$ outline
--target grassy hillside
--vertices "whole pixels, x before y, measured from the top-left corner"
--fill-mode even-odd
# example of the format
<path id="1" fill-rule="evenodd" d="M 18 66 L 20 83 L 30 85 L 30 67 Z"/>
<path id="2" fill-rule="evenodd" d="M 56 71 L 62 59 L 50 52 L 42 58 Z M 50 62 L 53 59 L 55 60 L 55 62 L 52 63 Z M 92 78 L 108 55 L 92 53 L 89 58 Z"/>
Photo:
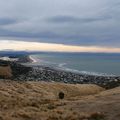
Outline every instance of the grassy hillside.
<path id="1" fill-rule="evenodd" d="M 12 76 L 12 71 L 10 66 L 0 66 L 0 77 L 7 78 L 11 78 Z"/>
<path id="2" fill-rule="evenodd" d="M 120 87 L 109 90 L 106 91 L 106 90 L 98 86 L 94 85 L 75 85 L 59 83 L 34 82 L 26 82 L 4 81 L 0 81 L 0 120 L 119 120 L 120 118 L 120 111 L 119 113 L 120 105 Z M 58 96 L 59 92 L 63 92 L 65 96 L 61 101 Z"/>

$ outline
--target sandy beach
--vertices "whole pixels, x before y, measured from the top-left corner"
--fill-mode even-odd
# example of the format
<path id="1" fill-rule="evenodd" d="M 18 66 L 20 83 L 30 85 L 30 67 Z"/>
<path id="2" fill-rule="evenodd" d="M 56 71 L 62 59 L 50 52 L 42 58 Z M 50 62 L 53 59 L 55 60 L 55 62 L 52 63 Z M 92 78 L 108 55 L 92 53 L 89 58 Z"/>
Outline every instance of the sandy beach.
<path id="1" fill-rule="evenodd" d="M 32 57 L 33 56 L 29 55 L 29 59 L 32 60 L 32 63 L 36 63 L 38 61 Z"/>

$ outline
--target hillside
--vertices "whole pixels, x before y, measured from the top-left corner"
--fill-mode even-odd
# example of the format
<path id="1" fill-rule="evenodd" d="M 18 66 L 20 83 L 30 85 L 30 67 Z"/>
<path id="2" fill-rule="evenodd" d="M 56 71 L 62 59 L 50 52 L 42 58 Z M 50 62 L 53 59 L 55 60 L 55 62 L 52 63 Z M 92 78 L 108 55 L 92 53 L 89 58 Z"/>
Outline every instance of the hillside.
<path id="1" fill-rule="evenodd" d="M 7 78 L 11 78 L 12 76 L 12 71 L 10 66 L 0 66 L 0 77 Z"/>
<path id="2" fill-rule="evenodd" d="M 120 111 L 119 113 L 120 105 L 120 87 L 109 90 L 106 90 L 96 85 L 84 85 L 76 84 L 77 85 L 69 84 L 59 83 L 37 82 L 24 82 L 6 81 L 2 81 L 1 79 L 0 84 L 0 120 L 119 120 L 120 118 Z M 64 99 L 59 99 L 59 95 L 58 97 L 59 92 L 63 92 L 65 96 L 64 95 Z"/>
<path id="3" fill-rule="evenodd" d="M 7 78 L 12 79 L 13 79 L 21 75 L 25 74 L 32 69 L 31 67 L 27 67 L 23 65 L 19 64 L 16 62 L 8 61 L 0 60 L 0 78 L 5 79 L 3 78 L 9 79 Z"/>

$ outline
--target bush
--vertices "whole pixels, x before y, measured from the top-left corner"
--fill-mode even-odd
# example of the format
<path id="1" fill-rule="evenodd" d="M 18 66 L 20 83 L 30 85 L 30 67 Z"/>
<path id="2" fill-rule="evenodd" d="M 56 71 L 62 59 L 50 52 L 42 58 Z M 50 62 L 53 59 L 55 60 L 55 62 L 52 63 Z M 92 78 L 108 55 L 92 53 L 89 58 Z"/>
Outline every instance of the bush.
<path id="1" fill-rule="evenodd" d="M 92 113 L 88 119 L 89 120 L 105 120 L 105 115 L 101 113 L 97 112 L 96 113 Z"/>
<path id="2" fill-rule="evenodd" d="M 64 99 L 64 94 L 65 93 L 61 92 L 59 94 L 59 99 Z"/>

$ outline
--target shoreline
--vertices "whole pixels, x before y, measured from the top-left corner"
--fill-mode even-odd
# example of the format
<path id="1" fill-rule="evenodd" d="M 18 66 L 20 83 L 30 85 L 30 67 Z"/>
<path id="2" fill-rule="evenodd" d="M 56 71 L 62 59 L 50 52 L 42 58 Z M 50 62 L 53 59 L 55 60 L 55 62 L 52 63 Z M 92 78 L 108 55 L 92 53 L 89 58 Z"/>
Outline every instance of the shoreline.
<path id="1" fill-rule="evenodd" d="M 58 67 L 54 68 L 54 66 L 52 69 L 59 71 L 69 72 L 82 75 L 85 75 L 99 77 L 120 77 L 117 75 L 111 75 L 104 73 L 91 72 L 87 71 L 81 71 L 73 69 L 67 68 L 58 68 L 60 67 L 56 68 Z M 43 65 L 43 67 L 44 67 L 44 66 Z"/>
<path id="2" fill-rule="evenodd" d="M 30 62 L 35 63 L 38 61 L 35 59 L 30 55 L 28 56 L 30 60 Z"/>
<path id="3" fill-rule="evenodd" d="M 117 75 L 104 73 L 91 72 L 87 71 L 80 71 L 75 69 L 71 69 L 66 67 L 67 68 L 59 67 L 60 66 L 56 67 L 51 67 L 44 65 L 40 66 L 42 65 L 36 65 L 34 66 L 43 67 L 47 67 L 51 69 L 58 70 L 56 71 L 70 72 L 74 74 L 86 75 L 90 76 L 101 77 L 120 77 Z M 35 59 L 30 55 L 27 57 L 31 60 L 28 62 L 33 63 L 37 63 L 37 60 Z M 33 66 L 32 65 L 32 67 L 33 67 Z"/>
<path id="4" fill-rule="evenodd" d="M 53 82 L 57 82 L 71 84 L 95 84 L 108 89 L 116 87 L 120 85 L 120 76 L 100 76 L 84 74 L 76 73 L 68 71 L 55 69 L 54 67 L 41 66 L 29 64 L 22 64 L 23 62 L 26 63 L 30 63 L 30 59 L 26 59 L 28 60 L 25 59 L 29 57 L 28 56 L 24 56 L 22 60 L 22 63 L 18 62 L 13 62 L 1 61 L 1 66 L 3 63 L 11 67 L 12 73 L 12 78 L 10 79 L 17 81 L 36 81 Z M 1 75 L 1 77 L 2 79 L 7 76 L 2 77 Z"/>

